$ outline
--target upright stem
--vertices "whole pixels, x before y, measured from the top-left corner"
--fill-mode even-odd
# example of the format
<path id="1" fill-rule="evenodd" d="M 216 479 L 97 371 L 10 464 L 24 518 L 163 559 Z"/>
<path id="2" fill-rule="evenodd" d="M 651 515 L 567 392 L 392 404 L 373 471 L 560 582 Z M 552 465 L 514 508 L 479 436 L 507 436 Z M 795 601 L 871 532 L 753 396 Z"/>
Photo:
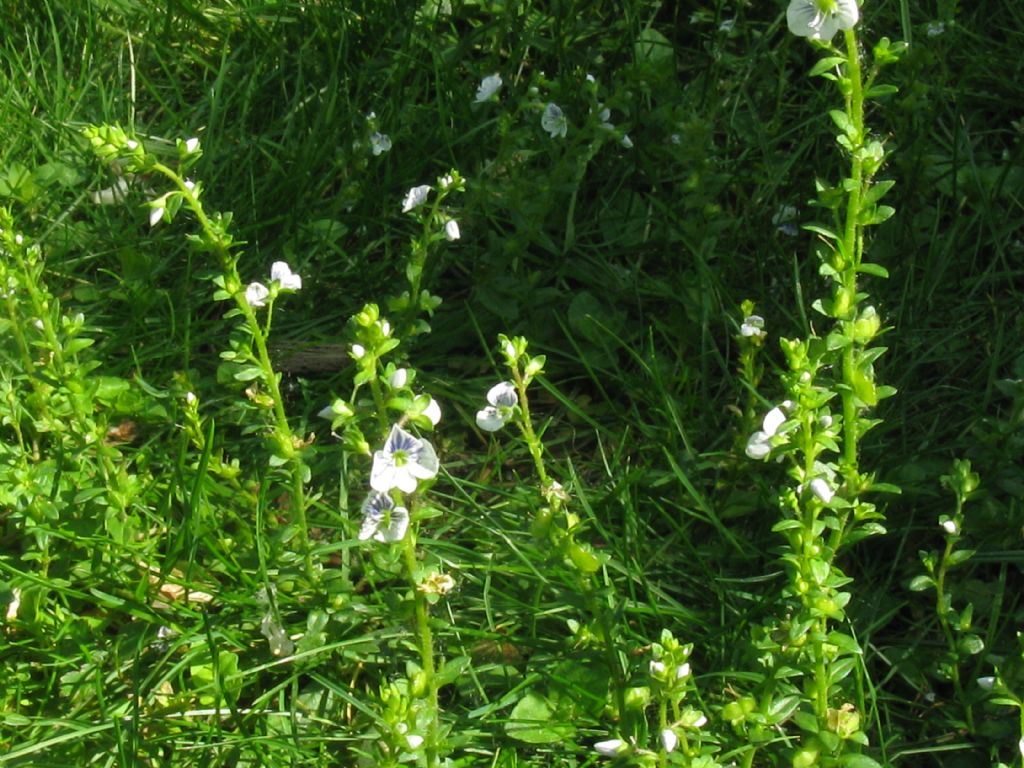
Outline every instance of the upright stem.
<path id="1" fill-rule="evenodd" d="M 439 709 L 432 633 L 429 622 L 429 608 L 426 595 L 420 590 L 416 577 L 417 566 L 416 537 L 411 530 L 405 537 L 403 554 L 408 578 L 413 594 L 417 633 L 421 667 L 426 687 L 426 699 L 430 717 L 430 732 L 425 735 L 425 749 L 427 768 L 433 768 L 437 765 L 439 728 Z"/>
<path id="2" fill-rule="evenodd" d="M 295 447 L 294 436 L 287 418 L 277 376 L 267 347 L 266 334 L 250 305 L 243 294 L 236 292 L 234 298 L 236 306 L 244 317 L 256 349 L 257 361 L 263 373 L 262 379 L 268 390 L 273 403 L 274 425 L 277 448 L 283 452 L 289 470 L 291 489 L 291 506 L 298 525 L 306 575 L 312 580 L 315 574 L 309 540 L 304 483 L 305 467 L 299 451 Z M 224 272 L 233 283 L 242 284 L 235 260 L 192 191 L 180 176 L 166 165 L 155 163 L 152 168 L 175 183 L 212 245 Z"/>
<path id="3" fill-rule="evenodd" d="M 847 337 L 852 337 L 852 325 L 857 316 L 857 275 L 862 256 L 859 218 L 864 184 L 862 150 L 865 138 L 862 76 L 856 32 L 852 28 L 845 31 L 849 92 L 847 96 L 847 114 L 854 128 L 852 143 L 850 180 L 842 245 L 843 262 L 841 292 L 841 305 L 847 308 L 845 317 L 836 318 L 847 327 Z M 846 478 L 851 481 L 857 473 L 859 429 L 855 390 L 857 355 L 852 342 L 845 348 L 842 358 L 842 379 L 845 386 L 841 394 L 843 411 L 843 467 Z"/>

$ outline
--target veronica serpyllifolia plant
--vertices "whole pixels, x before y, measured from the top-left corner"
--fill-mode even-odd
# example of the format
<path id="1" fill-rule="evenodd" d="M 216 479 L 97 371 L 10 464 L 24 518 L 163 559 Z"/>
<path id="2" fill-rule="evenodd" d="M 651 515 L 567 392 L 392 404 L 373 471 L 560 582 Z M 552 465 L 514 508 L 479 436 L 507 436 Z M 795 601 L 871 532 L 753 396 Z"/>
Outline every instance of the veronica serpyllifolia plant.
<path id="1" fill-rule="evenodd" d="M 786 16 L 790 32 L 809 39 L 823 56 L 810 72 L 836 83 L 843 106 L 828 113 L 837 129 L 836 140 L 848 163 L 847 175 L 833 186 L 818 183 L 819 208 L 827 214 L 827 221 L 804 226 L 817 237 L 818 272 L 830 285 L 829 295 L 812 303 L 831 326 L 824 337 L 812 332 L 806 339 L 780 339 L 787 370 L 781 375 L 786 397 L 768 411 L 746 445 L 746 454 L 754 460 L 783 460 L 793 483 L 778 494 L 783 519 L 773 527 L 785 540 L 783 559 L 790 577 L 786 592 L 793 612 L 768 634 L 762 648 L 777 661 L 767 666 L 763 711 L 758 714 L 734 707 L 736 725 L 743 721 L 771 725 L 783 709 L 802 732 L 802 742 L 792 759 L 794 766 L 837 765 L 868 742 L 854 694 L 845 683 L 862 652 L 853 634 L 842 630 L 850 594 L 845 588 L 851 580 L 839 569 L 836 557 L 843 548 L 867 536 L 882 533 L 881 514 L 866 497 L 870 492 L 893 491 L 859 466 L 860 440 L 877 422 L 868 416 L 869 410 L 895 390 L 875 383 L 875 363 L 885 350 L 874 342 L 882 329 L 879 312 L 870 302 L 860 279 L 865 275 L 886 276 L 885 268 L 866 260 L 866 230 L 892 216 L 892 209 L 878 203 L 894 182 L 874 180 L 885 160 L 885 145 L 865 125 L 865 101 L 890 93 L 892 88 L 875 84 L 880 68 L 896 59 L 900 49 L 884 38 L 874 49 L 870 68 L 865 72 L 856 27 L 860 13 L 855 0 L 792 0 Z M 795 686 L 792 677 L 776 678 L 773 669 L 799 669 L 803 682 Z M 760 323 L 745 318 L 744 327 L 755 333 Z M 857 755 L 858 764 L 875 764 L 867 755 Z"/>

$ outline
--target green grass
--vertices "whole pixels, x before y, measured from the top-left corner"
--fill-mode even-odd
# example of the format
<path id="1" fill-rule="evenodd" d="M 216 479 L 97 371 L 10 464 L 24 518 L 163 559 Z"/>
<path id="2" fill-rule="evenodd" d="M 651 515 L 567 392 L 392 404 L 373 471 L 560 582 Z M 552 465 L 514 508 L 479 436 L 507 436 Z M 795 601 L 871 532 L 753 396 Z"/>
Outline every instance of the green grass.
<path id="1" fill-rule="evenodd" d="M 775 496 L 784 471 L 743 457 L 749 393 L 736 373 L 739 301 L 752 298 L 773 337 L 803 335 L 824 322 L 808 305 L 823 292 L 809 235 L 777 232 L 771 217 L 786 204 L 813 218 L 814 181 L 842 173 L 826 112 L 836 104 L 827 82 L 805 78 L 816 52 L 787 33 L 782 3 L 519 2 L 453 2 L 450 16 L 418 2 L 46 2 L 36 7 L 0 1 L 0 201 L 46 253 L 45 282 L 67 310 L 85 313 L 101 375 L 129 383 L 128 394 L 96 399 L 95 418 L 105 427 L 134 422 L 136 436 L 116 448 L 118 467 L 138 480 L 136 538 L 120 542 L 101 506 L 80 493 L 100 483 L 101 469 L 78 443 L 54 461 L 61 470 L 32 480 L 0 497 L 0 606 L 21 589 L 19 618 L 0 624 L 0 765 L 355 766 L 382 720 L 373 698 L 413 657 L 406 586 L 388 555 L 355 541 L 368 462 L 344 452 L 315 413 L 348 385 L 350 369 L 282 377 L 296 432 L 318 434 L 312 469 L 314 545 L 328 576 L 315 596 L 298 579 L 278 584 L 279 614 L 298 640 L 293 660 L 274 659 L 259 628 L 266 611 L 256 594 L 288 545 L 288 507 L 275 495 L 253 404 L 218 372 L 233 324 L 211 299 L 213 263 L 188 247 L 189 218 L 148 229 L 144 188 L 134 188 L 124 206 L 92 206 L 87 192 L 112 183 L 78 135 L 87 122 L 130 125 L 153 145 L 199 135 L 206 209 L 233 211 L 244 279 L 259 279 L 275 259 L 286 259 L 306 280 L 275 316 L 275 344 L 344 343 L 351 314 L 398 291 L 414 225 L 399 209 L 405 191 L 455 167 L 470 181 L 457 211 L 463 235 L 432 264 L 428 284 L 446 303 L 407 353 L 446 412 L 435 440 L 443 465 L 422 547 L 459 585 L 434 611 L 439 653 L 468 665 L 440 694 L 459 765 L 595 765 L 591 744 L 610 734 L 598 683 L 611 672 L 600 645 L 569 629 L 589 614 L 575 573 L 529 531 L 540 504 L 529 456 L 515 441 L 483 435 L 472 420 L 496 374 L 495 334 L 523 334 L 549 363 L 532 403 L 552 463 L 594 548 L 611 559 L 598 575 L 598 598 L 611 606 L 634 673 L 664 626 L 694 646 L 693 667 L 715 732 L 731 732 L 715 713 L 741 693 L 760 669 L 753 637 L 784 609 Z M 855 578 L 849 621 L 865 652 L 851 688 L 879 763 L 898 766 L 1019 764 L 1012 710 L 983 703 L 975 678 L 992 673 L 993 657 L 1017 658 L 1022 616 L 1022 290 L 1021 10 L 1011 1 L 962 5 L 936 38 L 924 26 L 949 9 L 876 1 L 863 8 L 868 39 L 901 36 L 901 11 L 908 11 L 915 46 L 891 74 L 901 90 L 868 118 L 890 147 L 896 217 L 874 230 L 870 253 L 891 275 L 867 285 L 888 327 L 878 378 L 900 391 L 877 409 L 883 423 L 865 438 L 862 463 L 903 493 L 884 500 L 890 533 L 844 553 L 843 570 Z M 949 577 L 955 606 L 970 602 L 987 650 L 962 663 L 978 727 L 967 734 L 962 703 L 938 670 L 945 646 L 928 593 L 909 592 L 922 549 L 942 548 L 938 517 L 954 506 L 939 480 L 955 457 L 970 458 L 983 486 L 966 510 L 965 540 L 978 553 Z M 556 743 L 529 744 L 508 735 L 510 712 L 529 690 L 558 703 L 552 722 L 572 728 Z M 586 74 L 634 146 L 628 150 L 590 124 Z M 560 103 L 572 124 L 565 142 L 552 142 L 539 124 L 545 102 Z M 781 353 L 770 343 L 757 409 L 776 400 Z M 499 71 L 505 81 L 498 103 L 472 104 L 479 78 Z M 186 429 L 185 391 L 200 396 L 205 445 Z M 157 594 L 169 580 L 215 595 L 210 605 Z M 369 153 L 370 112 L 394 146 L 379 158 Z M 26 507 L 48 493 L 53 514 L 30 525 Z M 24 391 L 5 336 L 2 379 Z M 783 750 L 758 752 L 765 765 L 784 764 Z M 0 429 L 5 446 L 16 442 L 8 419 Z M 52 562 L 32 559 L 47 538 Z"/>

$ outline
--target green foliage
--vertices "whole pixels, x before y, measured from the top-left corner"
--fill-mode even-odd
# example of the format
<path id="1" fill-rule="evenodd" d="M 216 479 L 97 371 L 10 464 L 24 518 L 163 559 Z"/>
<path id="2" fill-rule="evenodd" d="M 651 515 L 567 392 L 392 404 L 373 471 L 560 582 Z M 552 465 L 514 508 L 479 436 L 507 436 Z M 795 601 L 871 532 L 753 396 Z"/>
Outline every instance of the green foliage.
<path id="1" fill-rule="evenodd" d="M 1020 9 L 1014 4 L 921 6 L 867 2 L 861 8 L 863 120 L 858 120 L 847 38 L 810 45 L 787 34 L 783 7 L 741 3 L 360 0 L 346 2 L 45 2 L 0 7 L 0 209 L 0 763 L 14 765 L 762 765 L 1015 764 L 1022 696 L 1020 553 L 1024 398 L 1020 308 Z M 394 425 L 420 442 L 415 490 L 368 493 Z M 784 461 L 760 464 L 743 455 L 768 410 L 787 399 L 768 450 Z M 490 402 L 488 391 L 505 377 L 517 398 Z M 483 79 L 498 74 L 501 88 L 476 101 Z M 408 193 L 428 185 L 421 204 L 406 206 Z M 390 452 L 396 472 L 411 454 Z"/>

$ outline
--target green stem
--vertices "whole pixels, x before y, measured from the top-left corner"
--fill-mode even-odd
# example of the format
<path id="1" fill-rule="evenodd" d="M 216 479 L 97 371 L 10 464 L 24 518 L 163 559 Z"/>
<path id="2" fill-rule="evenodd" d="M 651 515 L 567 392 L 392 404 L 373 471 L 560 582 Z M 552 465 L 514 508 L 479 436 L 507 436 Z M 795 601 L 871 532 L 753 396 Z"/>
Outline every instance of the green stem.
<path id="1" fill-rule="evenodd" d="M 237 291 L 233 296 L 236 306 L 243 316 L 256 348 L 257 362 L 262 371 L 262 378 L 269 391 L 273 403 L 274 429 L 278 449 L 283 452 L 290 477 L 291 491 L 291 506 L 297 521 L 306 574 L 310 581 L 314 579 L 315 573 L 309 541 L 304 482 L 305 468 L 286 414 L 277 376 L 267 346 L 267 336 L 243 292 Z M 198 221 L 213 249 L 230 284 L 238 285 L 242 284 L 235 259 L 192 191 L 182 178 L 169 167 L 155 162 L 151 169 L 167 177 L 175 184 Z"/>
<path id="2" fill-rule="evenodd" d="M 425 751 L 427 768 L 436 768 L 439 745 L 439 709 L 432 633 L 429 621 L 429 607 L 426 595 L 420 590 L 416 577 L 417 568 L 416 535 L 411 531 L 405 536 L 403 553 L 408 580 L 412 590 L 421 667 L 425 679 L 426 689 L 426 699 L 430 715 L 430 732 L 425 735 Z"/>
<path id="3" fill-rule="evenodd" d="M 863 189 L 866 181 L 863 177 L 862 147 L 865 140 L 863 86 L 856 31 L 852 28 L 844 32 L 847 52 L 847 78 L 850 86 L 847 101 L 847 113 L 854 128 L 849 189 L 842 245 L 841 296 L 841 305 L 846 308 L 845 316 L 836 318 L 843 324 L 848 336 L 852 335 L 852 324 L 857 316 L 857 276 L 862 257 L 859 219 Z M 844 350 L 842 358 L 842 379 L 845 386 L 841 394 L 843 410 L 843 466 L 845 478 L 851 482 L 857 474 L 858 458 L 859 427 L 855 391 L 857 356 L 852 341 Z"/>

